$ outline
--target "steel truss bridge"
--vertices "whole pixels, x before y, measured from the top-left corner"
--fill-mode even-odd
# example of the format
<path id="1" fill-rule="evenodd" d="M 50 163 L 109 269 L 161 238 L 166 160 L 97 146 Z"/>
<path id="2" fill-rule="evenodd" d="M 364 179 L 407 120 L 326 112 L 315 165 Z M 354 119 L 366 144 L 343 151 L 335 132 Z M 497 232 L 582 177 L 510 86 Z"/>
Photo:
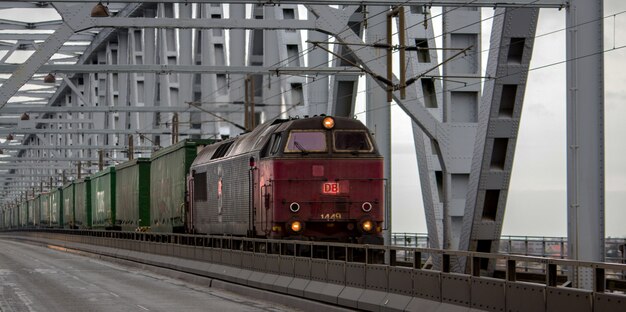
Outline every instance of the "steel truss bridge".
<path id="1" fill-rule="evenodd" d="M 498 258 L 499 243 L 539 10 L 566 9 L 567 29 L 566 62 L 567 66 L 568 258 L 589 261 L 604 261 L 604 88 L 603 1 L 599 0 L 440 0 L 346 0 L 341 2 L 320 0 L 242 1 L 193 0 L 109 1 L 96 13 L 99 0 L 1 1 L 0 12 L 16 9 L 28 10 L 25 17 L 0 20 L 0 74 L 0 134 L 6 138 L 0 144 L 0 201 L 10 206 L 30 192 L 54 188 L 69 179 L 96 171 L 97 167 L 127 160 L 130 156 L 143 157 L 182 138 L 233 136 L 259 122 L 286 115 L 354 115 L 360 76 L 365 77 L 366 120 L 386 159 L 385 171 L 389 182 L 392 162 L 390 102 L 395 103 L 411 118 L 430 244 L 434 248 L 459 250 L 464 257 L 453 257 L 452 267 L 460 272 L 474 256 Z M 481 7 L 495 8 L 486 73 L 481 73 Z M 597 282 L 596 270 L 573 270 L 573 284 L 589 289 Z M 431 6 L 442 6 L 443 46 L 436 45 Z"/>

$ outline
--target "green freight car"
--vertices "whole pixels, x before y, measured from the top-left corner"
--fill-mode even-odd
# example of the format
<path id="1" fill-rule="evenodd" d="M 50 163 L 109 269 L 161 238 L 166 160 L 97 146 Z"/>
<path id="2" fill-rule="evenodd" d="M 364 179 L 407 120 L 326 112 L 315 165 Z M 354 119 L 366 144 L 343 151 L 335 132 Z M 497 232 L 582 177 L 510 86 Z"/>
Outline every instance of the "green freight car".
<path id="1" fill-rule="evenodd" d="M 119 221 L 116 217 L 116 208 L 115 204 L 116 190 L 116 174 L 114 166 L 94 174 L 91 177 L 91 197 L 92 219 L 92 228 L 97 228 L 109 230 L 119 230 L 120 226 Z"/>
<path id="2" fill-rule="evenodd" d="M 71 182 L 64 185 L 62 189 L 63 202 L 62 207 L 63 207 L 62 220 L 62 227 L 65 228 L 72 229 L 76 228 L 75 225 L 75 211 L 74 213 L 75 205 L 75 199 L 74 195 L 75 183 Z"/>
<path id="3" fill-rule="evenodd" d="M 27 226 L 28 218 L 28 203 L 27 201 L 23 201 L 18 204 L 19 210 L 19 226 L 22 227 L 22 228 Z"/>
<path id="4" fill-rule="evenodd" d="M 85 177 L 74 182 L 74 198 L 75 228 L 82 229 L 86 229 L 91 228 L 92 224 L 91 193 L 91 181 L 89 177 Z"/>
<path id="5" fill-rule="evenodd" d="M 44 192 L 39 195 L 39 199 L 40 203 L 39 226 L 42 227 L 49 227 L 51 224 L 51 216 L 50 197 L 50 193 Z"/>
<path id="6" fill-rule="evenodd" d="M 28 217 L 27 222 L 27 226 L 33 226 L 36 224 L 35 219 L 35 212 L 34 214 L 35 208 L 35 197 L 33 197 L 27 199 Z"/>
<path id="7" fill-rule="evenodd" d="M 33 225 L 35 226 L 39 226 L 41 212 L 41 208 L 40 195 L 37 195 L 32 199 L 33 203 Z"/>
<path id="8" fill-rule="evenodd" d="M 50 226 L 58 228 L 63 224 L 62 216 L 63 210 L 63 197 L 61 188 L 58 188 L 50 193 Z"/>
<path id="9" fill-rule="evenodd" d="M 146 230 L 150 225 L 150 160 L 147 158 L 140 158 L 126 162 L 115 167 L 116 181 L 116 195 L 115 205 L 117 218 L 123 231 Z"/>
<path id="10" fill-rule="evenodd" d="M 11 212 L 11 227 L 15 228 L 19 227 L 19 222 L 20 224 L 19 217 L 19 208 L 17 204 L 13 204 L 10 206 Z"/>
<path id="11" fill-rule="evenodd" d="M 151 159 L 150 176 L 150 223 L 151 231 L 160 232 L 180 233 L 185 231 L 186 201 L 187 189 L 186 176 L 190 167 L 198 152 L 205 146 L 214 142 L 213 140 L 195 140 L 187 139 L 176 144 L 160 150 L 153 154 Z"/>

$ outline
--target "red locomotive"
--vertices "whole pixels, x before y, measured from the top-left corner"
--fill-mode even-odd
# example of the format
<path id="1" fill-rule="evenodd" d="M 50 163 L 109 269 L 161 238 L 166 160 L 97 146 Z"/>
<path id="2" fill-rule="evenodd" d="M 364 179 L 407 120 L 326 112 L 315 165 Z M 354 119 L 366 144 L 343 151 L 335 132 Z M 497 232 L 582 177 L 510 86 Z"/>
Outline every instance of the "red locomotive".
<path id="1" fill-rule="evenodd" d="M 188 179 L 190 194 L 190 207 L 187 221 L 192 231 L 198 233 L 235 235 L 286 239 L 317 240 L 382 244 L 381 230 L 384 212 L 384 187 L 382 158 L 367 128 L 358 120 L 339 117 L 317 116 L 303 119 L 277 119 L 259 126 L 252 132 L 205 147 L 192 164 Z"/>

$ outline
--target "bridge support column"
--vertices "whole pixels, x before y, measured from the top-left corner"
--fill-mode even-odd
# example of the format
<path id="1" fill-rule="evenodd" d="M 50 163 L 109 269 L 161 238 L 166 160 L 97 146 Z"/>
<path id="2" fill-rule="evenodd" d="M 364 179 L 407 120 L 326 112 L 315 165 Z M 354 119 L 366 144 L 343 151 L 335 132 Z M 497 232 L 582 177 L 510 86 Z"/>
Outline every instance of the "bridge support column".
<path id="1" fill-rule="evenodd" d="M 604 220 L 604 105 L 603 10 L 603 0 L 572 0 L 568 8 L 566 21 L 567 31 L 567 187 L 568 223 L 568 256 L 572 259 L 591 261 L 604 261 L 604 239 L 605 235 Z M 575 286 L 591 289 L 593 282 L 593 272 L 589 269 L 579 269 L 571 276 Z"/>

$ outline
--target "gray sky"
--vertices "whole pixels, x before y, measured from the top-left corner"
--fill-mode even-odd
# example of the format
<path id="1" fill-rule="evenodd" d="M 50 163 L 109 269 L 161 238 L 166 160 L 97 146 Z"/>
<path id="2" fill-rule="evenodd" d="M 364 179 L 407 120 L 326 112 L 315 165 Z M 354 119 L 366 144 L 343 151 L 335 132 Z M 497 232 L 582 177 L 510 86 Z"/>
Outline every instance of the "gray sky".
<path id="1" fill-rule="evenodd" d="M 529 75 L 515 157 L 503 229 L 503 234 L 550 236 L 565 236 L 567 231 L 566 212 L 566 134 L 565 111 L 565 63 L 535 71 L 531 71 Z M 606 157 L 606 235 L 626 237 L 626 163 L 622 160 L 626 154 L 626 123 L 622 122 L 626 114 L 626 92 L 623 87 L 626 83 L 626 49 L 605 53 L 605 101 Z M 393 106 L 393 147 L 394 158 L 392 166 L 394 192 L 392 196 L 393 210 L 393 232 L 426 232 L 426 227 L 412 139 L 410 135 L 410 121 L 398 107 Z M 533 68 L 565 60 L 565 31 L 537 38 L 530 67 Z M 626 14 L 620 14 L 615 17 L 605 19 L 605 49 L 625 44 Z M 565 10 L 542 9 L 540 13 L 537 35 L 565 28 Z M 605 0 L 605 16 L 626 11 L 626 2 L 618 0 Z M 488 43 L 490 24 L 483 26 L 483 51 Z M 483 9 L 483 18 L 493 14 L 492 9 Z M 486 67 L 486 54 L 482 65 Z"/>

